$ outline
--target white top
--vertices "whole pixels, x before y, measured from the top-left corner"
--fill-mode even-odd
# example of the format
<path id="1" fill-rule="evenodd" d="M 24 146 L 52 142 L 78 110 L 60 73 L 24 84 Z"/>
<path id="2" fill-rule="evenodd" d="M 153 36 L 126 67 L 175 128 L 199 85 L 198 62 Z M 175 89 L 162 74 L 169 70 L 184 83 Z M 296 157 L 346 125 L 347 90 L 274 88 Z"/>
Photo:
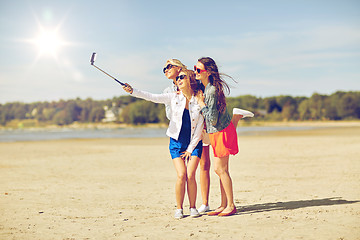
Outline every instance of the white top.
<path id="1" fill-rule="evenodd" d="M 133 89 L 132 95 L 136 97 L 140 98 L 157 103 L 161 103 L 169 105 L 171 110 L 170 122 L 167 130 L 166 135 L 176 140 L 178 140 L 182 125 L 182 118 L 183 114 L 186 104 L 186 99 L 182 92 L 178 92 L 159 94 L 154 94 L 147 92 L 135 89 Z M 204 119 L 200 111 L 201 109 L 196 100 L 193 95 L 189 103 L 189 112 L 191 124 L 191 135 L 190 143 L 186 151 L 192 153 L 198 143 L 201 139 L 202 135 L 202 131 L 204 124 Z"/>
<path id="2" fill-rule="evenodd" d="M 165 89 L 164 89 L 163 93 L 169 93 L 176 92 L 178 91 L 177 86 L 173 83 L 172 82 L 171 86 L 170 86 Z M 165 105 L 166 116 L 170 121 L 171 112 L 170 105 L 166 104 Z"/>

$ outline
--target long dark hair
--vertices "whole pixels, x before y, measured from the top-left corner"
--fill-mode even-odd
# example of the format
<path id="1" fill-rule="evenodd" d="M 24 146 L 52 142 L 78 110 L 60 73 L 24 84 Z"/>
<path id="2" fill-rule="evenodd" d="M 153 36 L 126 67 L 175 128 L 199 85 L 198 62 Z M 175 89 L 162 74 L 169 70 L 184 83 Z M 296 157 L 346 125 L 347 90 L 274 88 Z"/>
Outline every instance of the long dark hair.
<path id="1" fill-rule="evenodd" d="M 194 94 L 194 96 L 196 95 L 199 90 L 201 90 L 200 86 L 196 79 L 195 72 L 193 70 L 185 69 L 183 68 L 180 73 L 183 72 L 188 76 L 190 84 L 190 86 Z"/>
<path id="2" fill-rule="evenodd" d="M 226 100 L 224 92 L 224 89 L 228 95 L 230 93 L 230 89 L 227 83 L 223 80 L 223 76 L 231 77 L 225 74 L 219 73 L 218 68 L 215 62 L 212 58 L 208 57 L 203 57 L 197 60 L 202 63 L 204 66 L 206 71 L 210 73 L 209 77 L 209 81 L 216 89 L 217 106 L 217 110 L 222 113 L 226 110 Z"/>
<path id="3" fill-rule="evenodd" d="M 194 93 L 194 96 L 197 95 L 198 91 L 202 90 L 201 88 L 201 84 L 196 79 L 196 75 L 194 71 L 192 70 L 187 70 L 188 72 L 188 74 L 190 82 L 191 88 Z"/>

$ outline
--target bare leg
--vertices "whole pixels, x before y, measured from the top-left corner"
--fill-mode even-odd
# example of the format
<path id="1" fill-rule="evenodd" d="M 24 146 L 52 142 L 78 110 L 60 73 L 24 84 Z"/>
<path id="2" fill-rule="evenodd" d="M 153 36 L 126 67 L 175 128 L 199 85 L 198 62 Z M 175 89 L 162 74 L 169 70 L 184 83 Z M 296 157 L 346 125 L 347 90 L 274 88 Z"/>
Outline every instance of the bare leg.
<path id="1" fill-rule="evenodd" d="M 232 121 L 233 124 L 236 129 L 238 124 L 238 123 L 241 118 L 243 118 L 243 115 L 238 114 L 234 114 L 231 121 Z"/>
<path id="2" fill-rule="evenodd" d="M 228 168 L 229 156 L 225 156 L 227 157 L 217 158 L 217 156 L 214 160 L 214 165 L 216 174 L 219 176 L 220 180 L 220 186 L 222 186 L 221 193 L 222 205 L 225 200 L 226 197 L 226 208 L 221 212 L 224 213 L 230 213 L 235 207 L 235 205 L 233 199 L 233 193 L 232 180 L 230 176 Z"/>
<path id="3" fill-rule="evenodd" d="M 227 199 L 223 184 L 221 180 L 221 178 L 219 182 L 220 182 L 221 200 L 221 204 L 220 206 L 225 209 L 227 205 Z"/>
<path id="4" fill-rule="evenodd" d="M 201 189 L 202 201 L 205 206 L 208 206 L 209 197 L 210 179 L 210 163 L 209 146 L 203 146 L 202 157 L 201 155 L 200 164 L 200 183 Z"/>
<path id="5" fill-rule="evenodd" d="M 237 128 L 237 125 L 240 119 L 246 117 L 253 117 L 254 115 L 253 113 L 247 110 L 237 108 L 233 108 L 233 113 L 232 122 L 235 128 Z"/>
<path id="6" fill-rule="evenodd" d="M 182 209 L 183 207 L 183 203 L 185 194 L 186 178 L 187 178 L 186 171 L 186 166 L 184 160 L 183 160 L 180 158 L 174 158 L 173 161 L 177 174 L 177 178 L 175 186 L 176 199 L 177 205 L 177 209 Z"/>
<path id="7" fill-rule="evenodd" d="M 189 200 L 190 208 L 196 208 L 196 203 L 197 189 L 197 185 L 195 177 L 197 167 L 199 163 L 200 160 L 201 159 L 195 156 L 192 156 L 189 162 L 188 161 L 187 172 L 187 186 L 188 196 Z"/>

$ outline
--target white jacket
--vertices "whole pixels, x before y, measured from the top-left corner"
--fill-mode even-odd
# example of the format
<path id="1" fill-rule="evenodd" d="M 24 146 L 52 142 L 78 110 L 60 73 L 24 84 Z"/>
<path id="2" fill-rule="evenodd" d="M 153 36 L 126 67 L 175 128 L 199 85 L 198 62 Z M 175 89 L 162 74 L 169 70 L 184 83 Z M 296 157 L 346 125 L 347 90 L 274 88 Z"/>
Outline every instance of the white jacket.
<path id="1" fill-rule="evenodd" d="M 177 86 L 173 83 L 172 82 L 171 86 L 167 87 L 163 92 L 164 93 L 171 93 L 176 92 L 178 91 Z M 166 116 L 170 121 L 171 114 L 171 110 L 170 105 L 166 104 L 165 105 Z"/>
<path id="2" fill-rule="evenodd" d="M 169 105 L 171 109 L 171 113 L 169 126 L 167 130 L 166 135 L 176 140 L 178 140 L 182 125 L 182 118 L 186 103 L 186 99 L 184 95 L 180 92 L 167 93 L 161 94 L 154 94 L 147 92 L 135 89 L 133 89 L 132 95 L 136 97 L 140 98 L 157 103 L 161 103 Z M 201 139 L 202 135 L 202 131 L 204 124 L 204 119 L 200 111 L 201 109 L 196 100 L 193 95 L 189 103 L 189 112 L 191 124 L 191 137 L 189 145 L 186 151 L 192 153 L 195 148 Z"/>

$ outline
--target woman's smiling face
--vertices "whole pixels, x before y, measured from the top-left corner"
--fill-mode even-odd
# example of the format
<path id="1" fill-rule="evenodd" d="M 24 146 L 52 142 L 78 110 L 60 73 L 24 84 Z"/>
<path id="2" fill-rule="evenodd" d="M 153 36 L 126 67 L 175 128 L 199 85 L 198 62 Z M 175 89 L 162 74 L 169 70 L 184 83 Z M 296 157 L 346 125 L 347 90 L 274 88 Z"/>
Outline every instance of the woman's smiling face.
<path id="1" fill-rule="evenodd" d="M 203 82 L 203 80 L 208 79 L 209 74 L 208 73 L 205 69 L 205 67 L 202 63 L 198 61 L 194 68 L 196 76 L 196 80 L 199 80 Z"/>
<path id="2" fill-rule="evenodd" d="M 166 69 L 164 73 L 167 78 L 170 79 L 174 79 L 178 76 L 180 67 L 172 65 L 171 64 L 171 67 L 167 68 L 169 69 Z"/>
<path id="3" fill-rule="evenodd" d="M 181 91 L 182 90 L 187 88 L 191 88 L 190 84 L 190 80 L 188 76 L 187 76 L 185 72 L 180 72 L 178 76 L 176 77 L 177 83 L 177 85 Z"/>

